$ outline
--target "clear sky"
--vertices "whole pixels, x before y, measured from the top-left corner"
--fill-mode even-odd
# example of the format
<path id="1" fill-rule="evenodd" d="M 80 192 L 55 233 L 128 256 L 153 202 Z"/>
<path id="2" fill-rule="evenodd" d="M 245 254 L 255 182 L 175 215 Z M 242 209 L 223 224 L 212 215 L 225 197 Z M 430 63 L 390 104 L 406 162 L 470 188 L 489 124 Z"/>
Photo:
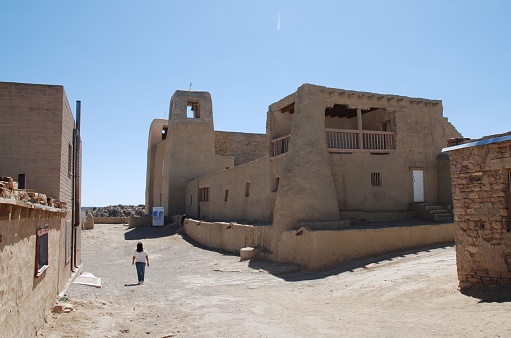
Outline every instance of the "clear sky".
<path id="1" fill-rule="evenodd" d="M 336 0 L 265 0 L 251 1 L 229 0 L 180 1 L 162 0 L 143 1 L 119 0 L 55 1 L 0 0 L 0 81 L 64 85 L 72 110 L 77 99 L 82 101 L 83 180 L 82 185 L 82 206 L 104 206 L 112 204 L 143 204 L 145 200 L 146 159 L 149 127 L 152 119 L 168 117 L 169 101 L 174 91 L 187 89 L 208 91 L 212 94 L 215 130 L 264 133 L 268 105 L 295 91 L 302 83 L 309 83 L 337 88 L 443 100 L 444 115 L 465 137 L 474 138 L 511 131 L 511 0 L 401 0 L 346 1 Z"/>

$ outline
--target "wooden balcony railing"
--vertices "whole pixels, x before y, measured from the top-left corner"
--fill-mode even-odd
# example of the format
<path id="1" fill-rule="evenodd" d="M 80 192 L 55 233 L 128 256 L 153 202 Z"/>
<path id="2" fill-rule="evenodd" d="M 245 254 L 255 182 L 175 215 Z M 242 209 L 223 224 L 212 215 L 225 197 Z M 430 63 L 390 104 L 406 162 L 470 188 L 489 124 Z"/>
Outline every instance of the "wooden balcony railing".
<path id="1" fill-rule="evenodd" d="M 291 135 L 285 135 L 287 136 L 280 137 L 272 140 L 271 145 L 272 156 L 276 156 L 286 152 L 288 151 L 288 147 L 290 136 Z"/>
<path id="2" fill-rule="evenodd" d="M 372 152 L 386 152 L 395 149 L 394 138 L 394 133 L 392 132 L 363 130 L 361 139 L 357 130 L 326 129 L 326 137 L 327 147 L 329 152 L 363 151 Z M 288 135 L 271 140 L 271 148 L 272 156 L 276 156 L 287 152 L 290 136 Z M 360 147 L 360 138 L 363 143 L 363 147 Z"/>
<path id="3" fill-rule="evenodd" d="M 359 131 L 355 130 L 326 129 L 327 145 L 328 150 L 332 152 L 350 150 L 358 151 L 363 150 L 374 152 L 387 152 L 394 149 L 394 132 L 364 130 L 362 133 L 362 137 L 363 147 L 360 147 Z"/>

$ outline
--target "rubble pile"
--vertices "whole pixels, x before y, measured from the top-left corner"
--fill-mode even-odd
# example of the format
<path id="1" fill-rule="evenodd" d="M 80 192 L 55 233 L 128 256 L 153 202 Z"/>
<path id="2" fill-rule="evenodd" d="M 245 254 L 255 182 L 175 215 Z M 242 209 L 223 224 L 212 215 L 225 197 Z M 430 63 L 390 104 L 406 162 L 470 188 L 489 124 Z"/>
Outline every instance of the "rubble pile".
<path id="1" fill-rule="evenodd" d="M 145 213 L 145 205 L 124 205 L 118 204 L 120 205 L 112 205 L 105 207 L 95 207 L 91 210 L 87 210 L 95 217 L 130 217 L 131 215 L 136 216 L 143 216 Z"/>
<path id="2" fill-rule="evenodd" d="M 33 190 L 29 189 L 18 189 L 18 182 L 14 181 L 11 177 L 4 176 L 0 176 L 0 198 L 16 200 L 17 201 L 22 201 L 56 208 L 67 209 L 67 203 L 62 201 L 56 200 L 42 193 L 38 193 Z"/>

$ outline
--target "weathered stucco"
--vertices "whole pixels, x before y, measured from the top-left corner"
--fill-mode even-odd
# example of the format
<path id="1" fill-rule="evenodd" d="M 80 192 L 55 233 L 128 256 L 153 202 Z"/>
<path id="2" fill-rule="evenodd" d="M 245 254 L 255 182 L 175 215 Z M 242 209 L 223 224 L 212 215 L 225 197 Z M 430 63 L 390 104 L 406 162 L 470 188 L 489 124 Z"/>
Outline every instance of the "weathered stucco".
<path id="1" fill-rule="evenodd" d="M 65 211 L 52 210 L 48 211 L 43 209 L 37 210 L 32 208 L 16 206 L 14 212 L 20 216 L 16 219 L 0 219 L 0 317 L 2 337 L 33 337 L 38 329 L 43 325 L 45 316 L 49 314 L 56 296 L 64 287 L 71 275 L 70 262 L 65 260 Z M 49 268 L 39 277 L 35 277 L 36 263 L 36 235 L 37 229 L 44 226 L 48 226 L 50 230 L 48 236 L 48 250 Z M 0 202 L 0 212 L 3 218 L 8 210 L 14 210 L 11 205 Z"/>
<path id="2" fill-rule="evenodd" d="M 295 242 L 283 241 L 282 234 L 298 229 L 301 222 L 338 220 L 342 217 L 374 220 L 375 214 L 383 220 L 399 220 L 410 216 L 409 203 L 416 202 L 413 171 L 423 171 L 423 202 L 450 202 L 449 190 L 439 184 L 448 181 L 448 167 L 437 159 L 448 138 L 461 136 L 442 114 L 442 101 L 344 90 L 304 84 L 294 93 L 269 106 L 266 125 L 266 135 L 213 132 L 212 116 L 208 115 L 207 128 L 202 129 L 194 124 L 203 117 L 186 118 L 181 114 L 171 114 L 169 122 L 180 128 L 186 125 L 186 130 L 173 129 L 170 125 L 168 138 L 156 144 L 154 155 L 149 154 L 148 163 L 154 162 L 148 181 L 154 185 L 153 201 L 156 206 L 159 197 L 169 209 L 169 214 L 185 212 L 195 219 L 218 221 L 242 221 L 246 223 L 272 223 L 271 245 L 267 249 L 273 252 L 273 259 L 288 261 Z M 173 99 L 185 94 L 177 91 Z M 415 245 L 413 241 L 404 246 Z M 171 104 L 171 111 L 177 107 Z"/>
<path id="3" fill-rule="evenodd" d="M 288 262 L 293 262 L 313 270 L 320 269 L 355 259 L 396 251 L 426 246 L 441 243 L 450 243 L 454 241 L 454 224 L 446 224 L 392 227 L 364 229 L 350 228 L 335 230 L 312 230 L 308 227 L 301 227 L 300 229 L 284 231 L 280 236 L 279 249 L 279 259 Z M 272 231 L 272 226 L 253 226 L 222 222 L 208 222 L 189 219 L 185 224 L 185 230 L 188 236 L 207 247 L 239 254 L 241 249 L 247 247 L 260 247 L 267 248 L 271 241 Z"/>

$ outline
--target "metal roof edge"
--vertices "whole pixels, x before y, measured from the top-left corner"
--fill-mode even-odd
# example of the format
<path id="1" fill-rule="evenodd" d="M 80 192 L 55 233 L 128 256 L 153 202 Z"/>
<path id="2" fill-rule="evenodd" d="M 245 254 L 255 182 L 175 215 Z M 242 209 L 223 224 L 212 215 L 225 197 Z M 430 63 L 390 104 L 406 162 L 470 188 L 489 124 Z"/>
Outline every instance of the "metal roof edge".
<path id="1" fill-rule="evenodd" d="M 472 142 L 462 144 L 454 146 L 448 147 L 442 149 L 442 152 L 446 152 L 454 150 L 478 146 L 490 144 L 502 142 L 511 140 L 511 135 L 507 135 L 505 136 L 496 137 L 494 138 L 484 139 Z"/>

